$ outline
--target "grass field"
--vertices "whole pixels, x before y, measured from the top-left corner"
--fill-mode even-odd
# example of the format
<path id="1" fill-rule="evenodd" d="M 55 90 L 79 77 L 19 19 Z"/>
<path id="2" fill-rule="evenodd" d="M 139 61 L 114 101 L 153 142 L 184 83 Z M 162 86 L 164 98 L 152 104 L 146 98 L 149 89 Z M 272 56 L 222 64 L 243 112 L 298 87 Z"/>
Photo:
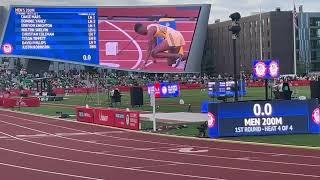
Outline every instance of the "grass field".
<path id="1" fill-rule="evenodd" d="M 107 96 L 104 94 L 92 94 L 88 96 L 82 95 L 65 96 L 65 101 L 45 103 L 38 108 L 21 108 L 20 111 L 53 116 L 57 116 L 57 112 L 61 112 L 69 114 L 75 114 L 74 107 L 77 106 L 84 106 L 87 104 L 92 107 L 108 107 L 109 105 Z M 181 97 L 169 99 L 157 99 L 158 112 L 184 112 L 188 111 L 189 103 L 191 106 L 191 111 L 198 113 L 200 112 L 201 102 L 209 100 L 213 100 L 208 98 L 207 91 L 193 90 L 183 90 L 181 93 Z M 291 145 L 309 146 L 320 147 L 320 135 L 292 135 L 290 136 L 275 136 L 255 137 L 225 138 L 231 140 L 244 141 Z M 158 123 L 158 127 L 160 128 L 168 126 L 178 128 L 168 128 L 168 130 L 160 132 L 163 133 L 184 136 L 197 136 L 198 132 L 197 128 L 201 123 L 194 123 L 184 124 L 185 126 L 181 127 L 181 124 L 170 124 Z M 265 95 L 264 88 L 248 88 L 248 95 L 242 100 L 263 100 Z M 310 92 L 309 87 L 298 87 L 293 89 L 295 97 L 302 96 L 310 97 Z M 121 106 L 120 104 L 117 108 L 131 108 L 129 94 L 123 94 Z M 133 109 L 143 111 L 151 111 L 151 107 L 149 105 L 149 98 L 145 93 L 144 98 L 145 105 L 142 107 L 133 108 Z M 142 128 L 146 130 L 151 129 L 152 125 L 151 122 L 143 121 Z M 183 99 L 185 103 L 184 105 L 179 104 L 180 99 Z"/>

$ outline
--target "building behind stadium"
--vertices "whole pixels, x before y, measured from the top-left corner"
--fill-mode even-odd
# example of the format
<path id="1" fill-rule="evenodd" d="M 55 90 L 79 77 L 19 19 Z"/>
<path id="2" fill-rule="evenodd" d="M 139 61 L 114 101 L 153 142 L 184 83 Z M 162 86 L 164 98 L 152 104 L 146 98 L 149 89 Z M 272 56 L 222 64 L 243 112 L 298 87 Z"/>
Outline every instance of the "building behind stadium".
<path id="1" fill-rule="evenodd" d="M 262 13 L 262 21 L 261 25 L 262 29 L 262 50 L 264 59 L 279 59 L 282 74 L 293 74 L 294 70 L 294 55 L 293 16 L 292 11 L 282 11 L 278 8 L 274 11 Z M 303 7 L 300 5 L 298 15 L 298 27 L 296 31 L 296 38 L 297 44 L 296 48 L 297 60 L 297 72 L 301 74 L 320 71 L 320 13 L 315 13 L 303 12 Z M 223 22 L 217 21 L 213 24 L 209 25 L 206 46 L 203 58 L 203 70 L 207 70 L 212 71 L 218 74 L 232 74 L 233 70 L 232 41 L 231 33 L 227 30 L 231 25 L 231 21 Z M 250 74 L 253 60 L 260 59 L 260 14 L 256 14 L 248 17 L 243 17 L 240 22 L 242 30 L 237 43 L 237 59 L 240 65 L 240 70 Z"/>

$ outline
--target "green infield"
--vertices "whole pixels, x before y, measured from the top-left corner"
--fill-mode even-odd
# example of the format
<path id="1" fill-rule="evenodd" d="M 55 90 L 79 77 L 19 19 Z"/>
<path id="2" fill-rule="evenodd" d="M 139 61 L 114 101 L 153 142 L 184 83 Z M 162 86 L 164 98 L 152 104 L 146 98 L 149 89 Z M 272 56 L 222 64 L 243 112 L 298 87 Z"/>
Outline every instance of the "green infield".
<path id="1" fill-rule="evenodd" d="M 67 114 L 75 114 L 75 106 L 83 106 L 87 105 L 93 107 L 109 107 L 110 105 L 108 97 L 103 93 L 98 94 L 82 95 L 74 95 L 66 96 L 64 101 L 51 102 L 47 103 L 42 103 L 41 107 L 37 108 L 21 108 L 20 111 L 52 116 L 59 116 L 58 111 Z M 208 97 L 207 91 L 195 90 L 183 90 L 181 93 L 181 97 L 177 98 L 163 99 L 157 99 L 157 112 L 185 112 L 189 111 L 199 113 L 202 102 L 204 101 L 213 100 Z M 291 135 L 289 136 L 274 136 L 254 137 L 224 138 L 229 140 L 253 142 L 289 145 L 320 147 L 320 135 Z M 157 124 L 157 128 L 160 129 L 159 133 L 182 136 L 186 136 L 197 137 L 199 133 L 197 128 L 199 127 L 201 123 L 186 123 L 182 124 L 178 123 L 165 123 L 161 122 Z M 150 111 L 152 110 L 149 104 L 149 98 L 146 93 L 144 96 L 144 106 L 133 108 L 130 105 L 130 95 L 127 93 L 122 93 L 122 103 L 116 106 L 116 108 L 128 108 L 143 111 Z M 247 88 L 248 94 L 243 100 L 263 100 L 265 95 L 264 88 Z M 293 89 L 295 97 L 304 96 L 310 99 L 310 91 L 309 87 L 297 87 Z M 146 131 L 150 131 L 152 127 L 152 123 L 148 121 L 142 121 L 142 129 Z M 181 99 L 183 98 L 184 104 L 180 104 Z M 228 100 L 232 102 L 232 99 Z"/>
<path id="2" fill-rule="evenodd" d="M 197 113 L 200 112 L 202 101 L 214 100 L 208 97 L 208 92 L 199 90 L 182 90 L 181 97 L 176 98 L 172 98 L 158 99 L 156 103 L 158 107 L 157 110 L 159 112 L 185 112 L 189 110 L 189 105 L 191 106 L 190 110 Z M 47 104 L 54 105 L 59 105 L 59 107 L 70 106 L 85 106 L 86 104 L 92 107 L 109 107 L 110 101 L 106 94 L 102 93 L 94 93 L 96 94 L 82 95 L 76 95 L 66 96 L 64 101 L 51 102 Z M 248 94 L 244 97 L 243 100 L 263 100 L 265 97 L 264 88 L 247 88 Z M 303 96 L 310 97 L 310 92 L 309 87 L 298 87 L 294 89 L 294 96 Z M 114 107 L 121 108 L 131 108 L 130 103 L 130 95 L 127 93 L 122 93 L 122 103 Z M 137 110 L 146 111 L 151 111 L 152 109 L 149 105 L 150 100 L 147 94 L 145 92 L 144 97 L 144 106 L 140 107 L 132 108 Z M 181 99 L 183 99 L 184 104 L 180 104 Z M 232 101 L 231 97 L 228 101 Z"/>

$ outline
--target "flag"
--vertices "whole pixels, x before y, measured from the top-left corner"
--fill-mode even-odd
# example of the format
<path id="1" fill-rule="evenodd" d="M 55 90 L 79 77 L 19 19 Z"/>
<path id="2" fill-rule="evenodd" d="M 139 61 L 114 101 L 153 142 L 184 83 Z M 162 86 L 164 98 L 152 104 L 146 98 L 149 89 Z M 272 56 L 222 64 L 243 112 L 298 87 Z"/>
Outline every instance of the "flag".
<path id="1" fill-rule="evenodd" d="M 298 13 L 297 13 L 295 4 L 294 3 L 293 16 L 293 24 L 296 29 L 298 29 Z"/>

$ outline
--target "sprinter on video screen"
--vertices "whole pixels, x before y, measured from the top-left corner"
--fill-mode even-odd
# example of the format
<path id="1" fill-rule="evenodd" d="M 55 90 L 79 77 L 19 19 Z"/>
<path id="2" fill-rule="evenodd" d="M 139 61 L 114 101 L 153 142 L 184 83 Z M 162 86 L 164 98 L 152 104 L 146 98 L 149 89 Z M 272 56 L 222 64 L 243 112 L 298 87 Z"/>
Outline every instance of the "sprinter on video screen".
<path id="1" fill-rule="evenodd" d="M 184 38 L 180 32 L 169 27 L 158 24 L 151 24 L 145 27 L 142 23 L 137 23 L 134 27 L 135 32 L 141 35 L 147 36 L 148 43 L 147 57 L 145 63 L 146 65 L 148 60 L 151 56 L 153 58 L 153 62 L 156 63 L 156 58 L 166 58 L 168 66 L 172 67 L 177 68 L 181 62 L 186 60 L 184 53 L 183 47 L 185 44 Z M 161 43 L 157 44 L 157 38 L 163 38 L 163 41 Z"/>

